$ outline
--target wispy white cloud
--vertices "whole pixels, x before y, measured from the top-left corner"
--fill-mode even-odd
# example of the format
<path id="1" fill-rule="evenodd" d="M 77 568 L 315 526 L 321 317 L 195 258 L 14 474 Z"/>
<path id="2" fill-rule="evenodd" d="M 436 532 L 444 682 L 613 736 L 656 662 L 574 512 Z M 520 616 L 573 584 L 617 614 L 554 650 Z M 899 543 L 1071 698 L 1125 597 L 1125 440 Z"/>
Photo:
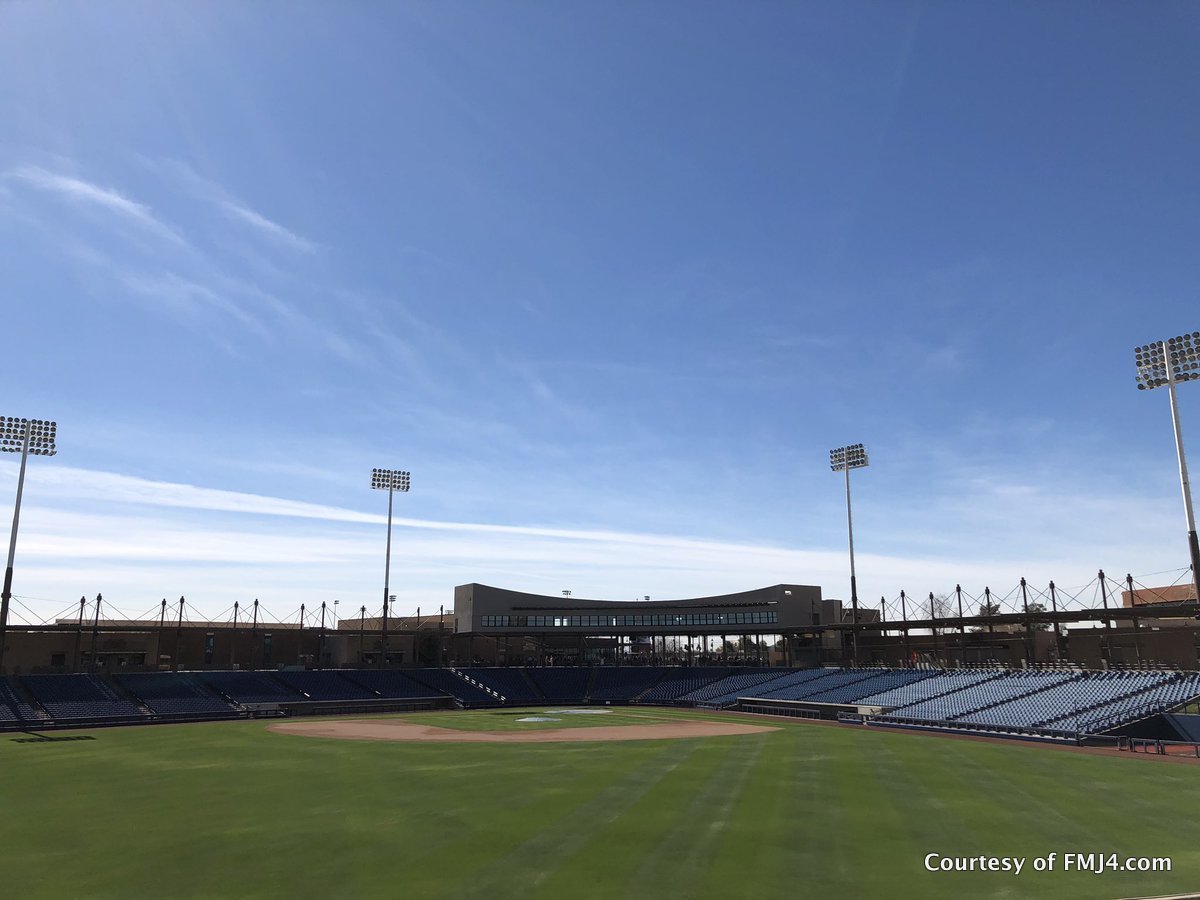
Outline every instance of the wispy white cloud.
<path id="1" fill-rule="evenodd" d="M 99 208 L 138 225 L 175 244 L 182 245 L 186 243 L 182 236 L 173 228 L 155 216 L 149 206 L 132 200 L 115 190 L 102 187 L 74 176 L 49 171 L 35 165 L 24 165 L 8 171 L 7 176 L 44 191 L 52 193 L 69 201 Z"/>
<path id="2" fill-rule="evenodd" d="M 229 199 L 222 199 L 219 204 L 228 216 L 251 226 L 275 241 L 306 253 L 312 253 L 317 248 L 315 244 L 245 205 Z"/>
<path id="3" fill-rule="evenodd" d="M 21 545 L 18 595 L 46 598 L 46 602 L 23 601 L 47 615 L 81 593 L 105 592 L 106 597 L 136 606 L 157 595 L 185 593 L 194 607 L 210 614 L 251 597 L 273 598 L 274 613 L 291 615 L 302 601 L 313 607 L 334 598 L 375 609 L 382 575 L 380 532 L 337 523 L 332 528 L 292 530 L 205 525 L 180 517 L 156 519 L 113 512 L 83 515 L 42 508 L 33 518 Z M 431 522 L 400 519 L 392 554 L 392 583 L 402 611 L 451 603 L 453 585 L 476 581 L 552 595 L 569 586 L 576 596 L 625 601 L 647 594 L 659 599 L 715 595 L 780 582 L 819 584 L 828 596 L 845 598 L 845 561 L 843 552 L 746 545 L 658 535 Z M 886 571 L 893 580 L 878 592 L 863 586 L 861 604 L 877 608 L 880 592 L 892 602 L 903 585 L 914 604 L 930 590 L 944 594 L 961 581 L 969 598 L 989 583 L 998 597 L 1010 592 L 1021 573 L 974 561 L 901 558 L 862 553 L 859 574 Z M 1032 585 L 1040 585 L 1063 572 L 1026 571 Z"/>
<path id="4" fill-rule="evenodd" d="M 497 354 L 496 365 L 492 370 L 493 377 L 503 373 L 511 373 L 515 390 L 531 397 L 534 403 L 525 408 L 536 410 L 537 415 L 552 414 L 576 427 L 588 427 L 597 428 L 602 424 L 599 417 L 585 404 L 571 401 L 563 392 L 568 383 L 560 379 L 556 385 L 543 375 L 542 367 L 528 360 Z M 553 373 L 561 375 L 565 369 L 556 366 Z"/>
<path id="5" fill-rule="evenodd" d="M 211 614 L 240 598 L 272 592 L 283 609 L 336 597 L 371 608 L 378 595 L 385 516 L 342 507 L 54 465 L 33 471 L 20 548 L 20 595 L 53 598 L 42 610 L 78 595 L 119 585 L 126 591 L 185 592 Z M 449 602 L 453 585 L 475 581 L 552 594 L 567 586 L 579 596 L 624 600 L 647 593 L 660 599 L 719 594 L 779 582 L 820 584 L 828 596 L 845 597 L 846 559 L 841 546 L 797 548 L 764 542 L 716 540 L 701 536 L 395 517 L 393 576 L 404 609 Z M 992 545 L 989 532 L 986 550 L 973 545 L 910 547 L 899 553 L 858 553 L 859 583 L 864 605 L 877 606 L 880 593 L 892 601 L 902 587 L 913 597 L 950 591 L 956 582 L 978 595 L 986 584 L 1002 595 L 1024 575 L 1032 585 L 1085 583 L 1095 572 L 1094 548 L 1058 542 L 1054 555 Z M 992 502 L 1028 508 L 1031 492 L 1021 487 L 992 491 Z M 0 463 L 0 484 L 16 478 L 14 463 Z M 1127 548 L 1130 558 L 1153 559 L 1141 544 Z M 979 524 L 990 532 L 991 516 Z"/>
<path id="6" fill-rule="evenodd" d="M 154 171 L 168 176 L 194 196 L 217 207 L 227 217 L 250 227 L 273 242 L 304 253 L 313 253 L 318 248 L 315 243 L 273 220 L 238 197 L 218 182 L 199 173 L 191 166 L 179 160 L 155 160 L 139 155 L 141 163 Z"/>
<path id="7" fill-rule="evenodd" d="M 62 159 L 53 170 L 43 165 L 24 164 L 3 172 L 0 187 L 18 185 L 100 211 L 111 220 L 136 226 L 137 232 L 149 232 L 171 241 L 177 252 L 169 253 L 139 244 L 133 231 L 123 231 L 126 241 L 101 248 L 72 223 L 58 222 L 33 205 L 22 213 L 31 228 L 39 229 L 54 246 L 74 261 L 98 272 L 121 290 L 108 295 L 135 300 L 153 313 L 166 315 L 204 334 L 228 352 L 235 352 L 239 336 L 249 335 L 260 341 L 273 342 L 280 333 L 313 346 L 349 364 L 360 364 L 366 354 L 358 342 L 327 321 L 318 321 L 294 299 L 284 299 L 276 289 L 283 274 L 266 279 L 246 276 L 229 256 L 204 249 L 202 232 L 189 241 L 144 203 L 118 190 L 104 187 L 71 174 L 76 164 Z M 175 176 L 170 186 L 214 204 L 221 212 L 294 249 L 311 253 L 315 245 L 237 200 L 220 186 L 199 176 L 183 163 L 154 165 L 155 170 Z"/>
<path id="8" fill-rule="evenodd" d="M 114 473 L 55 465 L 41 469 L 36 475 L 41 490 L 48 496 L 59 498 L 74 498 L 157 507 L 167 507 L 348 522 L 381 522 L 380 516 L 340 508 L 278 498 L 170 482 L 157 481 Z M 11 462 L 0 463 L 0 471 L 14 478 L 16 470 Z"/>
<path id="9" fill-rule="evenodd" d="M 206 317 L 210 312 L 218 312 L 236 321 L 264 338 L 269 337 L 269 332 L 258 319 L 224 293 L 218 291 L 209 286 L 170 272 L 154 274 L 125 270 L 118 275 L 119 281 L 130 291 L 147 299 L 156 311 L 163 311 L 193 319 Z"/>
<path id="10" fill-rule="evenodd" d="M 127 504 L 348 523 L 383 524 L 387 518 L 381 514 L 262 495 L 146 479 L 114 473 L 55 465 L 43 468 L 36 474 L 39 493 L 46 498 L 101 501 L 107 504 Z M 693 538 L 615 531 L 429 520 L 394 516 L 393 521 L 397 527 L 431 531 L 547 538 L 581 542 L 633 545 L 656 548 L 690 548 L 705 552 L 734 551 L 753 554 L 772 554 L 779 551 L 775 548 L 708 541 Z M 11 477 L 15 475 L 14 463 L 0 463 L 0 471 Z"/>

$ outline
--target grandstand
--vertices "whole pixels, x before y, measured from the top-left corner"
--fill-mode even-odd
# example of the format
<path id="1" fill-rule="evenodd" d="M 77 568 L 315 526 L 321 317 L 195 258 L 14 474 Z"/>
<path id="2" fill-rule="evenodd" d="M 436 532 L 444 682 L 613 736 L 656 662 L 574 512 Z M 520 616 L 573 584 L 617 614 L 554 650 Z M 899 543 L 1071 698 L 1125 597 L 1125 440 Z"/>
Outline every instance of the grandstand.
<path id="1" fill-rule="evenodd" d="M 236 705 L 277 703 L 304 699 L 303 694 L 280 681 L 276 680 L 267 672 L 200 672 L 197 677 L 210 688 Z"/>
<path id="2" fill-rule="evenodd" d="M 154 673 L 31 675 L 0 680 L 0 730 L 50 728 L 84 724 L 122 724 L 405 708 L 618 704 L 668 705 L 789 714 L 832 719 L 849 714 L 877 726 L 963 731 L 1076 740 L 1152 721 L 1160 728 L 1166 714 L 1200 699 L 1200 674 L 1151 669 L 1122 671 L 970 669 L 966 670 L 873 668 L 745 669 L 726 667 L 633 667 L 474 667 L 459 669 L 162 672 Z M 397 701 L 422 705 L 396 706 Z"/>
<path id="3" fill-rule="evenodd" d="M 547 701 L 556 703 L 573 702 L 582 702 L 586 700 L 593 670 L 589 668 L 575 667 L 541 667 L 527 670 L 531 680 Z"/>
<path id="4" fill-rule="evenodd" d="M 345 680 L 362 688 L 368 696 L 390 699 L 414 699 L 451 696 L 449 693 L 416 680 L 417 672 L 408 674 L 397 670 L 353 670 L 339 673 Z"/>
<path id="5" fill-rule="evenodd" d="M 281 671 L 273 676 L 279 681 L 293 690 L 300 692 L 307 700 L 341 700 L 376 699 L 379 695 L 334 671 Z"/>
<path id="6" fill-rule="evenodd" d="M 41 722 L 47 718 L 45 713 L 35 709 L 32 705 L 20 697 L 6 680 L 0 678 L 0 725 L 12 724 L 19 725 L 24 725 Z"/>
<path id="7" fill-rule="evenodd" d="M 595 703 L 627 703 L 634 697 L 643 694 L 662 678 L 667 670 L 661 668 L 646 666 L 633 666 L 629 667 L 597 667 L 590 688 L 589 699 Z"/>
<path id="8" fill-rule="evenodd" d="M 724 667 L 698 668 L 683 667 L 667 669 L 664 675 L 652 686 L 634 699 L 641 703 L 670 703 L 678 700 L 687 694 L 704 688 L 727 677 L 732 670 Z"/>
<path id="9" fill-rule="evenodd" d="M 153 713 L 160 716 L 199 717 L 228 717 L 234 709 L 230 704 L 206 688 L 191 676 L 185 673 L 140 673 L 117 675 L 114 679 L 125 691 Z"/>
<path id="10" fill-rule="evenodd" d="M 52 720 L 71 719 L 99 722 L 142 718 L 147 714 L 133 703 L 119 695 L 114 688 L 97 676 L 84 674 L 66 675 L 35 675 L 22 677 L 18 680 Z"/>

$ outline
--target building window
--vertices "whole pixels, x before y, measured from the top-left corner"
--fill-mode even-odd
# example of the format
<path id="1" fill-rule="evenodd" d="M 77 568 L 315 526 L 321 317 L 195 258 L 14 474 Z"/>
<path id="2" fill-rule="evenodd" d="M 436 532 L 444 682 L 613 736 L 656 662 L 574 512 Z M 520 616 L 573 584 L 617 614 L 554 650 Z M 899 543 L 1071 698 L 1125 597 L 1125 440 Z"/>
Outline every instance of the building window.
<path id="1" fill-rule="evenodd" d="M 480 616 L 480 623 L 482 628 L 515 627 L 556 628 L 626 628 L 688 626 L 758 625 L 778 623 L 777 611 L 763 612 L 699 613 L 668 615 L 614 615 L 610 616 L 586 615 Z"/>

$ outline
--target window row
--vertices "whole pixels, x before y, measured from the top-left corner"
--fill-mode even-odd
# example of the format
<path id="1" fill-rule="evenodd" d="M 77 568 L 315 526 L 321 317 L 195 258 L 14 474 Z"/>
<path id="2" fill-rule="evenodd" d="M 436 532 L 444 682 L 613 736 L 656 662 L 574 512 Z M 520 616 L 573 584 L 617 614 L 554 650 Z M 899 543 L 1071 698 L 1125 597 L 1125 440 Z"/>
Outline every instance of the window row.
<path id="1" fill-rule="evenodd" d="M 481 626 L 485 628 L 498 627 L 545 627 L 588 628 L 695 626 L 752 625 L 778 623 L 777 612 L 707 613 L 664 615 L 660 614 L 644 615 L 583 615 L 561 616 L 550 615 L 520 616 L 494 615 L 481 617 Z"/>

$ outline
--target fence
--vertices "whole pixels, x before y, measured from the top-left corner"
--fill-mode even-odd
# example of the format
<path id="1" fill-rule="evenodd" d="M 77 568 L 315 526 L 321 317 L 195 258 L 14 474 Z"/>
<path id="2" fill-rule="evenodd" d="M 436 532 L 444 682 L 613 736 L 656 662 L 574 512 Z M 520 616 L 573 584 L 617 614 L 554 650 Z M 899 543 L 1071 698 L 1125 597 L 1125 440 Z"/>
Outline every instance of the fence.
<path id="1" fill-rule="evenodd" d="M 1118 746 L 1119 750 L 1127 751 L 1133 753 L 1200 758 L 1200 743 L 1190 742 L 1157 740 L 1153 739 L 1128 738 L 1122 740 Z"/>

